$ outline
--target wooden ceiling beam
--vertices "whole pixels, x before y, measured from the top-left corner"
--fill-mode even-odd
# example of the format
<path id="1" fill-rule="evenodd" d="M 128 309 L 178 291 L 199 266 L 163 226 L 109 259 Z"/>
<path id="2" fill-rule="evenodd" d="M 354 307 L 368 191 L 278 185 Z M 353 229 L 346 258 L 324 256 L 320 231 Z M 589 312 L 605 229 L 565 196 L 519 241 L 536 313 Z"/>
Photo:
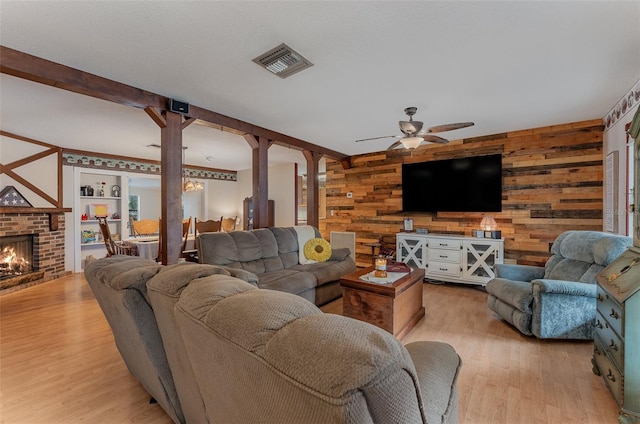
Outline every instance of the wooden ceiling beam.
<path id="1" fill-rule="evenodd" d="M 32 81 L 124 105 L 140 108 L 153 107 L 163 109 L 168 109 L 168 98 L 124 84 L 47 60 L 30 55 L 4 46 L 0 46 L 0 72 L 6 74 Z"/>
<path id="2" fill-rule="evenodd" d="M 147 114 L 161 129 L 166 127 L 167 123 L 165 118 L 162 114 L 162 110 L 151 107 L 145 107 L 144 110 Z"/>
<path id="3" fill-rule="evenodd" d="M 169 98 L 118 82 L 31 55 L 0 45 L 0 72 L 9 75 L 63 89 L 80 94 L 146 110 L 149 115 L 157 122 L 154 117 L 155 109 L 169 110 Z M 349 161 L 349 156 L 345 154 L 230 117 L 190 104 L 188 120 L 195 119 L 199 123 L 205 121 L 215 128 L 219 125 L 221 129 L 241 135 L 247 134 L 268 139 L 279 145 L 303 151 L 306 150 L 316 152 L 324 156 L 341 161 L 344 167 Z"/>
<path id="4" fill-rule="evenodd" d="M 325 156 L 341 161 L 348 160 L 349 156 L 339 152 L 320 146 L 283 134 L 270 130 L 230 117 L 192 105 L 190 105 L 189 116 L 204 121 L 237 130 L 243 133 L 272 140 L 273 143 L 281 146 L 294 148 L 302 151 L 306 150 L 313 151 Z"/>

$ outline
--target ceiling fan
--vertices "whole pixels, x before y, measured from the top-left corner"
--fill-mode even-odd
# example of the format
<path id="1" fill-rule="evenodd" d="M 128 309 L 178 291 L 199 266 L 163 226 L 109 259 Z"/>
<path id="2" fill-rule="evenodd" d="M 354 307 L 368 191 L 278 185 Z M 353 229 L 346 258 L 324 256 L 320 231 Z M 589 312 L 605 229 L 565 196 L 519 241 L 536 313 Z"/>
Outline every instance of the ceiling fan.
<path id="1" fill-rule="evenodd" d="M 378 137 L 356 140 L 356 142 L 368 141 L 396 137 L 402 137 L 387 148 L 390 150 L 402 145 L 406 148 L 413 149 L 417 147 L 424 142 L 431 143 L 445 144 L 450 141 L 433 133 L 438 133 L 473 126 L 474 122 L 462 122 L 435 126 L 422 130 L 423 122 L 413 120 L 413 115 L 417 112 L 417 107 L 408 107 L 403 110 L 409 118 L 409 121 L 399 121 L 399 127 L 404 136 L 396 135 Z"/>

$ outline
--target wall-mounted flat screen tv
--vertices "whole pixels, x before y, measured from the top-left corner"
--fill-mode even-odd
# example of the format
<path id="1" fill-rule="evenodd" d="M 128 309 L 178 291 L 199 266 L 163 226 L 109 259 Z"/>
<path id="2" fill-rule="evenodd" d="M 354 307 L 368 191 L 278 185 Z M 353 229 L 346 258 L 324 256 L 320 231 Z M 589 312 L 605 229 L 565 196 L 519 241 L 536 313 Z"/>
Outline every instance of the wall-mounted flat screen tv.
<path id="1" fill-rule="evenodd" d="M 402 165 L 403 212 L 500 212 L 502 208 L 502 154 L 497 154 L 489 155 L 405 164 Z"/>

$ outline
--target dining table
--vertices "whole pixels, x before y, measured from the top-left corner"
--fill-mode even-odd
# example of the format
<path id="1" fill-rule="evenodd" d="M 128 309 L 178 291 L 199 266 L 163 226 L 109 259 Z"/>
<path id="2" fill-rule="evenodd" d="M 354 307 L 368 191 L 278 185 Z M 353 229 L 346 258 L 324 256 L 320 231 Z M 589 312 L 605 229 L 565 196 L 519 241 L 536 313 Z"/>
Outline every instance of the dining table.
<path id="1" fill-rule="evenodd" d="M 132 238 L 128 240 L 129 243 L 136 246 L 139 257 L 146 259 L 154 260 L 158 257 L 159 245 L 159 240 L 157 236 L 155 237 L 144 237 Z M 193 234 L 190 234 L 187 239 L 186 249 L 189 250 L 195 249 L 195 238 Z"/>

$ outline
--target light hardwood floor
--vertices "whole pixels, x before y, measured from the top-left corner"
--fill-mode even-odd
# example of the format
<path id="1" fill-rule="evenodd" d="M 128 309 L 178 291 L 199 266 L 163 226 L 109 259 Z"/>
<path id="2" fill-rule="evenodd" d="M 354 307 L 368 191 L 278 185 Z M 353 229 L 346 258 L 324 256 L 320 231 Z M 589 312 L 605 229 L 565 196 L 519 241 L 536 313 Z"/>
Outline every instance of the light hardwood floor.
<path id="1" fill-rule="evenodd" d="M 159 405 L 149 405 L 149 396 L 128 372 L 116 349 L 109 327 L 81 273 L 63 278 L 0 297 L 0 422 L 8 424 L 117 423 L 171 423 Z M 590 361 L 593 343 L 570 341 L 543 341 L 523 336 L 503 322 L 486 307 L 486 292 L 478 288 L 455 285 L 424 284 L 425 318 L 404 338 L 403 343 L 421 340 L 437 340 L 452 344 L 462 358 L 463 364 L 458 384 L 460 397 L 460 422 L 477 424 L 490 423 L 580 423 L 617 424 L 618 408 L 600 378 L 592 374 Z M 326 312 L 341 313 L 342 303 L 338 300 L 322 308 Z"/>

